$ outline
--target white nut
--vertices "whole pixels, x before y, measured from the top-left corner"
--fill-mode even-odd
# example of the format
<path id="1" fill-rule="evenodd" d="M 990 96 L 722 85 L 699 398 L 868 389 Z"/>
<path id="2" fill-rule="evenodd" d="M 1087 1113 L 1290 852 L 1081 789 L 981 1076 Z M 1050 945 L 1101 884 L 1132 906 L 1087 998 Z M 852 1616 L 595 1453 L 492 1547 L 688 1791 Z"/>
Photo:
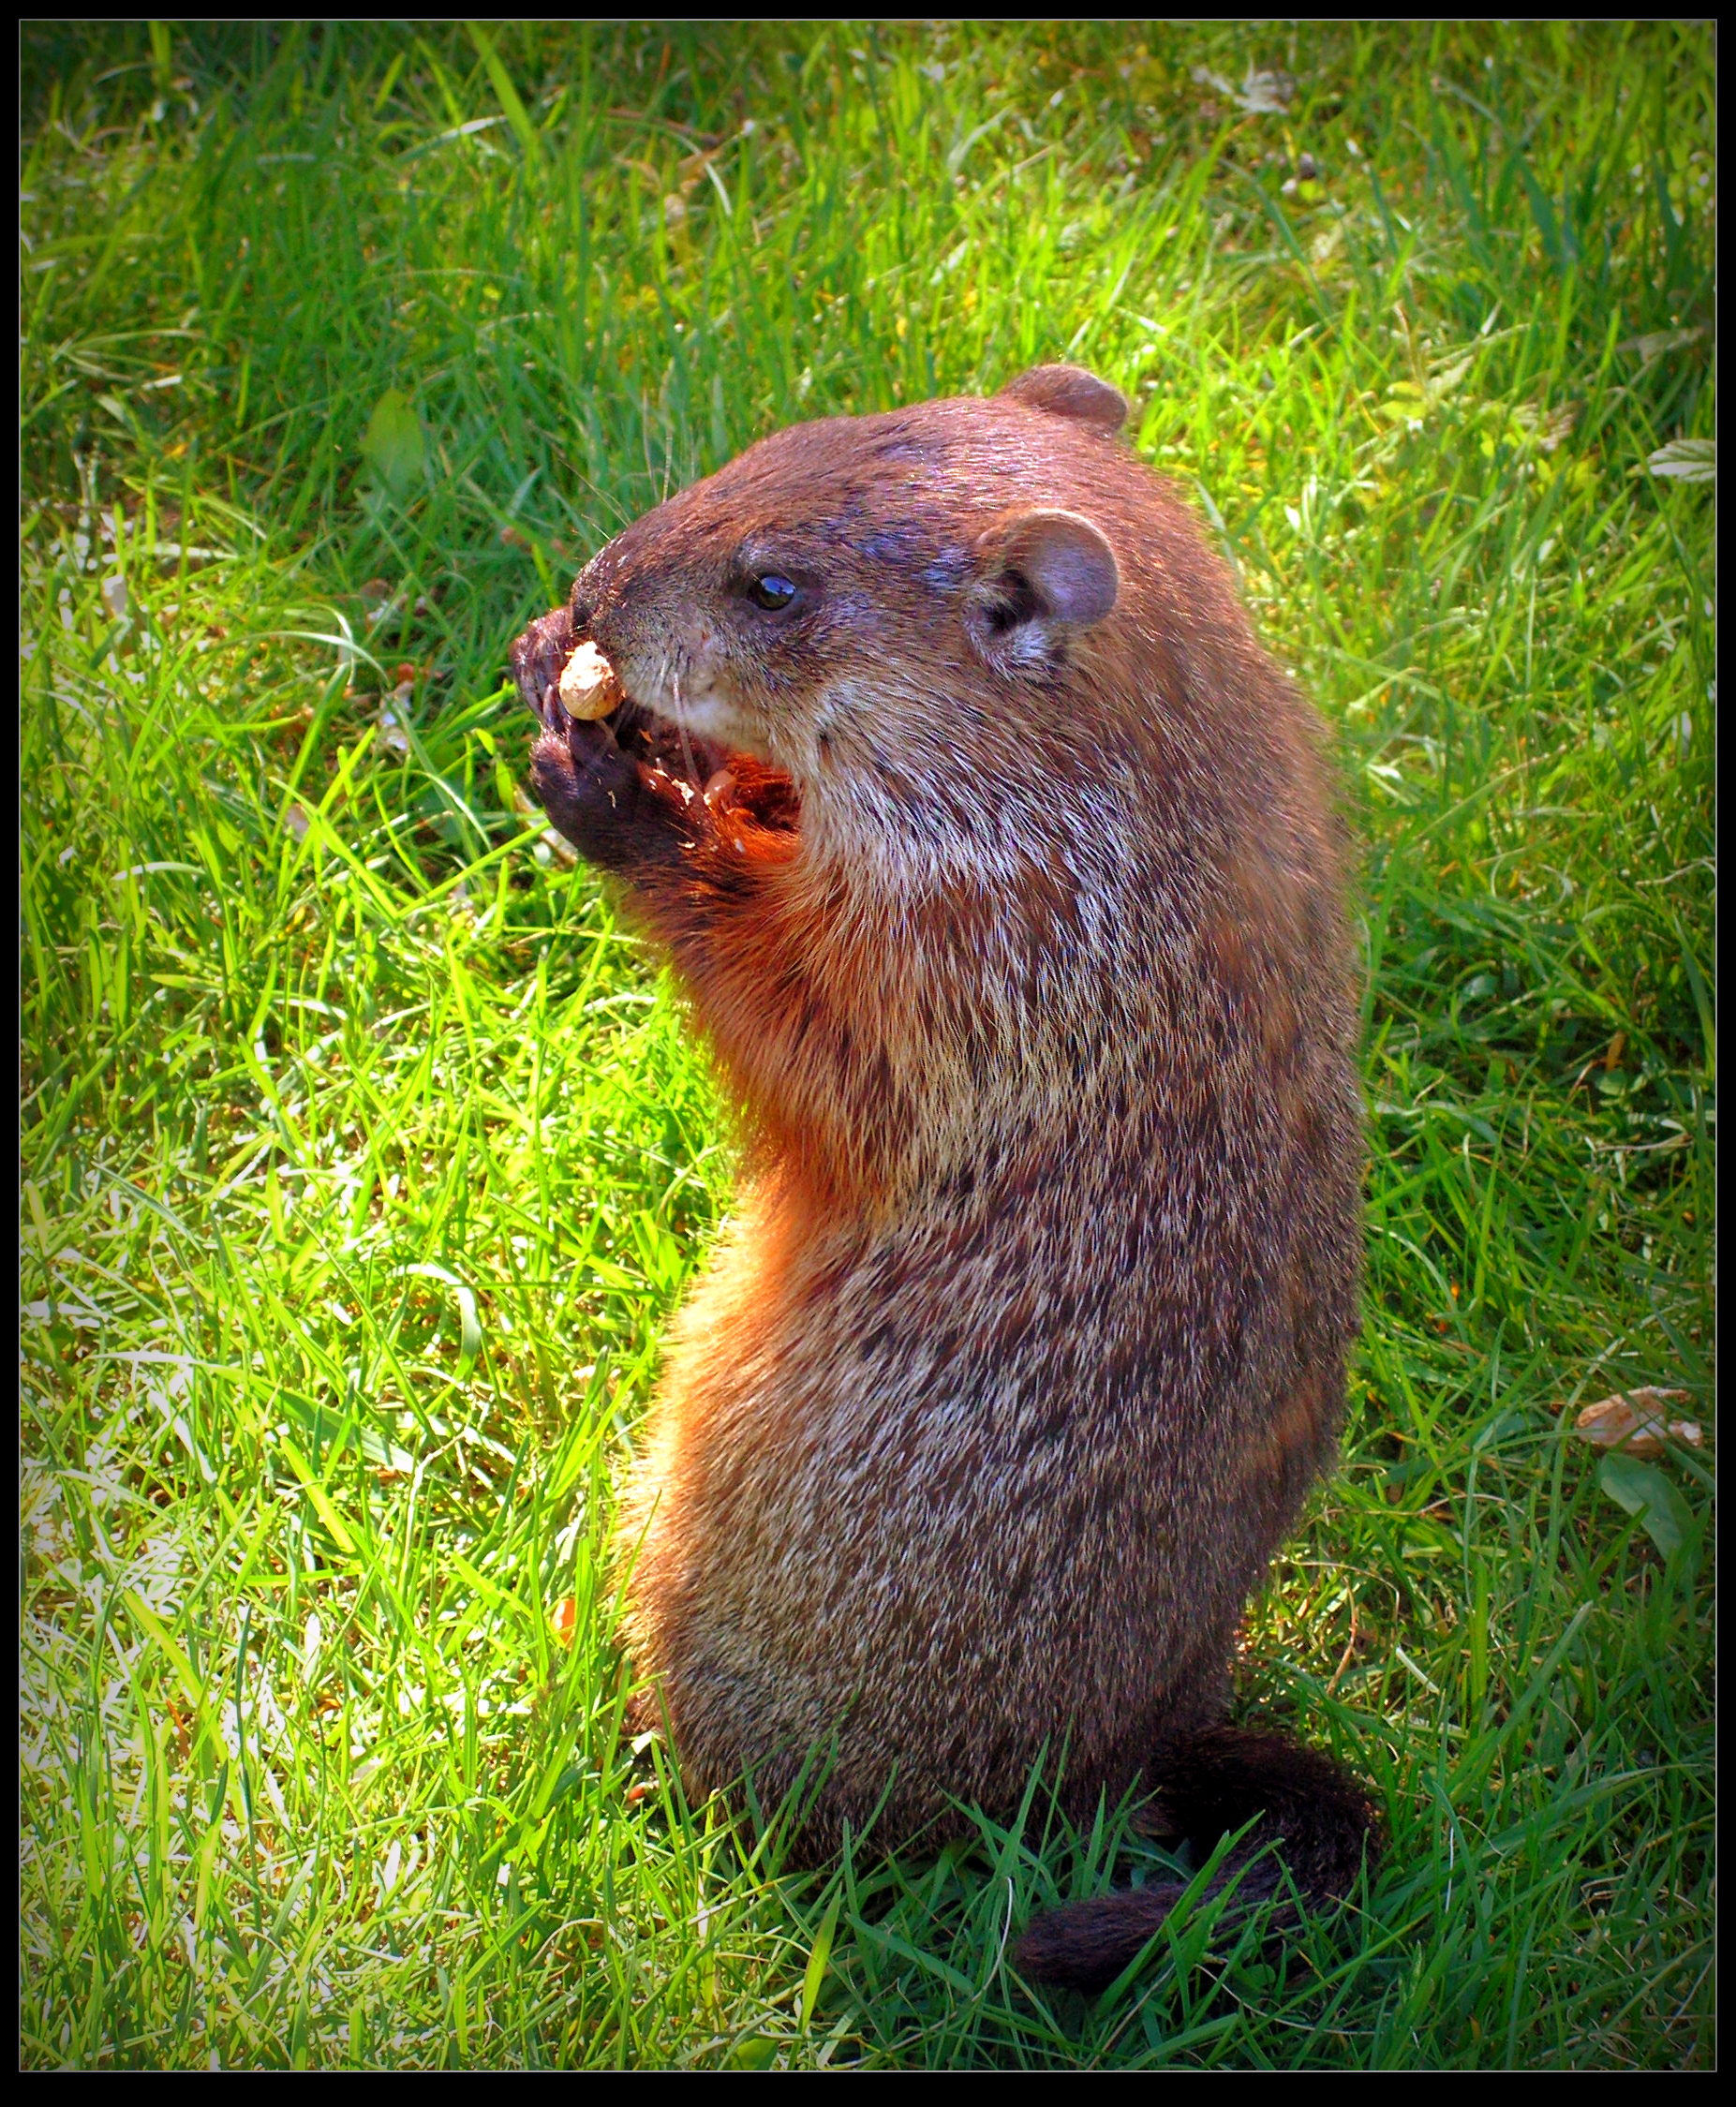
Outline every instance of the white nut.
<path id="1" fill-rule="evenodd" d="M 605 716 L 622 701 L 622 691 L 610 661 L 594 644 L 587 641 L 578 645 L 562 672 L 558 686 L 559 700 L 570 717 L 592 721 Z"/>

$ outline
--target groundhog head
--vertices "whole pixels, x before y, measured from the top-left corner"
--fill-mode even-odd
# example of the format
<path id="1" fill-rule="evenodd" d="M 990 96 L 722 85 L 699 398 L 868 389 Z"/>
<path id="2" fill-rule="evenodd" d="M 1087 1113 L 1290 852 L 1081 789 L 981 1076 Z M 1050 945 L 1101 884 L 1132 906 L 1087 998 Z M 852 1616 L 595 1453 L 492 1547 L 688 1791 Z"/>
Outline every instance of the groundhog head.
<path id="1" fill-rule="evenodd" d="M 743 754 L 789 776 L 808 824 L 863 822 L 909 832 L 915 813 L 957 806 L 962 770 L 974 802 L 999 771 L 1030 768 L 1033 746 L 1091 737 L 1092 644 L 1121 601 L 1129 520 L 1149 498 L 1150 478 L 1116 439 L 1127 407 L 1116 389 L 1077 367 L 1036 367 L 992 399 L 953 398 L 866 417 L 830 419 L 781 430 L 628 527 L 583 570 L 566 607 L 527 634 L 513 659 L 528 698 L 581 640 L 591 640 L 611 660 L 628 701 L 619 724 L 687 755 L 704 775 Z"/>

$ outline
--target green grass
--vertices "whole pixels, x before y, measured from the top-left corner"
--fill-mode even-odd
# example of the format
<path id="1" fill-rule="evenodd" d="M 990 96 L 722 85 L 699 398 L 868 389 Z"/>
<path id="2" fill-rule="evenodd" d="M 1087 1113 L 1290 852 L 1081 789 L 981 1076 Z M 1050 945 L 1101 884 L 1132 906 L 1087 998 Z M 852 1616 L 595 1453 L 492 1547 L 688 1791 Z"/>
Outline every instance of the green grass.
<path id="1" fill-rule="evenodd" d="M 24 44 L 22 2060 L 28 2065 L 1699 2066 L 1713 2061 L 1710 1451 L 1670 1450 L 1636 1521 L 1570 1426 L 1580 1403 L 1640 1382 L 1682 1388 L 1711 1436 L 1713 484 L 1652 472 L 1660 448 L 1714 433 L 1714 38 L 1707 26 L 492 30 L 36 25 Z M 1043 1808 L 972 1850 L 797 1881 L 675 1792 L 660 1748 L 624 1739 L 605 1545 L 611 1490 L 654 1378 L 660 1329 L 731 1195 L 731 1159 L 702 1054 L 653 970 L 516 804 L 528 723 L 501 683 L 506 643 L 616 525 L 780 421 L 999 383 L 1049 357 L 1087 362 L 1133 393 L 1135 443 L 1198 501 L 1267 635 L 1332 722 L 1364 852 L 1372 1279 L 1344 1458 L 1249 1619 L 1242 1694 L 1334 1747 L 1372 1779 L 1392 1832 L 1387 1862 L 1345 1915 L 1311 1925 L 1282 1974 L 1209 1907 L 1180 1921 L 1135 1981 L 1095 2003 L 1031 1995 L 1004 1965 L 1006 1933 L 1036 1904 L 1156 1862 L 1114 1811 L 1079 1837 Z M 1239 107 L 1251 64 L 1294 77 L 1284 111 Z"/>

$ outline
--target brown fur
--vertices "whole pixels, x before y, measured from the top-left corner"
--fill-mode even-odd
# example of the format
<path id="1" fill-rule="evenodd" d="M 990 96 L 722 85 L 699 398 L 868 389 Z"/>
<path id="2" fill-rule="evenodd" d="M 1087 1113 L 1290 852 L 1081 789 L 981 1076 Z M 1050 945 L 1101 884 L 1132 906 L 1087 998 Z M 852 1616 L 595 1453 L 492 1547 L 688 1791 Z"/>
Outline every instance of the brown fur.
<path id="1" fill-rule="evenodd" d="M 992 400 L 957 399 L 783 430 L 625 530 L 513 651 L 520 685 L 546 723 L 532 767 L 554 823 L 622 883 L 627 907 L 670 957 L 714 1046 L 752 1145 L 739 1215 L 679 1320 L 618 1540 L 630 1571 L 627 1641 L 694 1794 L 730 1788 L 749 1771 L 764 1805 L 823 1748 L 829 1763 L 799 1842 L 817 1856 L 874 1814 L 887 1842 L 958 1828 L 957 1802 L 1009 1815 L 1039 1757 L 1066 1755 L 1062 1802 L 1078 1816 L 1144 1782 L 1176 1804 L 1169 1776 L 1219 1729 L 1237 1621 L 1335 1441 L 1357 1311 L 1362 1146 L 1340 837 L 1313 713 L 1256 645 L 1228 576 L 1181 504 L 1115 437 L 1120 398 L 1088 374 L 1045 367 Z M 582 635 L 610 655 L 631 701 L 613 727 L 566 724 L 553 695 L 561 663 Z M 1309 1869 L 1359 1856 L 1369 1811 L 1355 1791 L 1354 1848 L 1270 1818 Z M 1282 1763 L 1242 1765 L 1244 1816 L 1297 1800 Z M 756 607 L 744 586 L 770 570 L 802 589 L 788 614 Z M 1031 1968 L 1071 1978 L 1037 1942 Z M 1332 1767 L 1292 1750 L 1315 1783 Z"/>

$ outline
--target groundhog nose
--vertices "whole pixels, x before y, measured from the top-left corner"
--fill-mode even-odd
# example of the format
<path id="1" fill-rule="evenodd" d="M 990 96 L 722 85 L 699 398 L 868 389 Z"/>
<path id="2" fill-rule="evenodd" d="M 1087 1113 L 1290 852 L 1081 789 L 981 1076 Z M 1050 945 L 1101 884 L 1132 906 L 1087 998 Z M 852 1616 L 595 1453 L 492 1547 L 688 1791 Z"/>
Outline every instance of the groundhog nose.
<path id="1" fill-rule="evenodd" d="M 510 667 L 523 702 L 539 717 L 543 717 L 558 686 L 560 674 L 576 643 L 571 611 L 562 607 L 530 623 L 510 648 Z"/>

